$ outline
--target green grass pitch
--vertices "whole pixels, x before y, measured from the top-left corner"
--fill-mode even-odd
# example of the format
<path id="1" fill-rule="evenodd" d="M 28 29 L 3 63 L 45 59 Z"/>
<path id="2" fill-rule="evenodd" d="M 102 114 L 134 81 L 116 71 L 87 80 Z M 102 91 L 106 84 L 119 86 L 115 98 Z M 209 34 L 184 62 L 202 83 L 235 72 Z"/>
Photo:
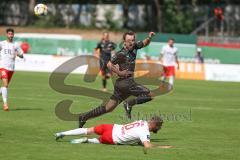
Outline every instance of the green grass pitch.
<path id="1" fill-rule="evenodd" d="M 167 149 L 160 149 L 156 148 L 149 150 L 148 154 L 143 154 L 142 146 L 115 146 L 98 144 L 70 144 L 68 141 L 74 137 L 67 137 L 60 142 L 55 141 L 53 134 L 57 132 L 72 129 L 77 127 L 77 122 L 73 121 L 64 121 L 56 117 L 55 112 L 55 105 L 60 101 L 64 99 L 70 99 L 75 100 L 70 110 L 74 113 L 85 111 L 97 106 L 100 102 L 99 100 L 82 96 L 65 95 L 57 92 L 51 89 L 48 82 L 49 73 L 16 72 L 9 88 L 9 103 L 10 111 L 6 112 L 0 111 L 0 160 L 67 160 L 93 159 L 114 160 L 112 159 L 132 160 L 161 159 L 168 160 L 179 159 L 184 160 L 188 159 L 201 160 L 205 159 L 214 160 L 238 159 L 240 155 L 239 149 L 240 147 L 240 83 L 212 82 L 202 81 L 176 80 L 174 91 L 167 95 L 157 97 L 152 101 L 134 108 L 133 112 L 145 116 L 153 113 L 160 112 L 165 115 L 166 120 L 162 129 L 158 134 L 151 134 L 152 143 L 162 145 L 171 145 L 175 148 Z M 104 123 L 123 123 L 124 110 L 122 104 L 111 113 L 89 121 L 85 126 L 92 126 Z M 99 77 L 96 82 L 89 84 L 83 81 L 81 75 L 70 75 L 66 81 L 66 83 L 77 85 L 83 85 L 95 88 L 101 88 L 101 82 Z M 112 85 L 108 85 L 110 93 L 112 91 Z M 172 118 L 177 115 L 182 115 L 181 118 Z"/>

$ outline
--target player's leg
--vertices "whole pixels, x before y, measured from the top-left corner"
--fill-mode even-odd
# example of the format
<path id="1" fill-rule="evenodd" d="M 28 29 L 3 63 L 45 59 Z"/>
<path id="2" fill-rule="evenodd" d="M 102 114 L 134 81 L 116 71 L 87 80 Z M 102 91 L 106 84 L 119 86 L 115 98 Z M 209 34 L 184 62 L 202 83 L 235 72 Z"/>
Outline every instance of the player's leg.
<path id="1" fill-rule="evenodd" d="M 90 138 L 85 137 L 77 139 L 73 139 L 69 142 L 73 144 L 85 143 L 89 143 L 100 144 L 101 143 L 98 138 Z"/>
<path id="2" fill-rule="evenodd" d="M 172 87 L 174 83 L 175 70 L 175 67 L 174 66 L 170 66 L 169 69 L 169 85 L 170 83 Z"/>
<path id="3" fill-rule="evenodd" d="M 103 89 L 102 89 L 105 93 L 107 91 L 107 87 L 106 89 L 107 84 L 107 80 L 105 76 L 104 75 L 102 79 L 102 83 Z"/>
<path id="4" fill-rule="evenodd" d="M 103 69 L 104 73 L 103 78 L 103 91 L 107 91 L 107 81 L 111 76 L 111 72 L 107 66 L 108 61 L 105 61 L 104 64 L 104 68 Z"/>
<path id="5" fill-rule="evenodd" d="M 8 111 L 8 105 L 7 101 L 8 95 L 8 79 L 4 78 L 2 80 L 2 85 L 1 89 L 2 93 L 3 105 L 3 110 Z"/>
<path id="6" fill-rule="evenodd" d="M 113 111 L 118 105 L 119 104 L 128 97 L 128 94 L 126 94 L 120 89 L 118 89 L 122 87 L 123 86 L 118 84 L 120 83 L 116 82 L 114 86 L 114 93 L 111 97 L 109 101 L 104 105 L 100 105 L 100 106 L 88 112 L 84 113 L 79 116 L 79 128 L 83 127 L 83 126 L 86 122 L 89 119 L 94 118 L 109 112 Z"/>
<path id="7" fill-rule="evenodd" d="M 8 101 L 7 103 L 8 97 L 8 87 L 9 83 L 11 80 L 12 76 L 14 72 L 12 71 L 8 71 L 4 69 L 1 69 L 2 86 L 1 88 L 3 103 L 3 109 L 4 111 L 8 111 L 9 107 L 8 109 Z"/>
<path id="8" fill-rule="evenodd" d="M 107 91 L 106 87 L 107 83 L 106 70 L 106 65 L 104 59 L 100 59 L 99 61 L 101 74 L 102 76 L 102 89 L 103 91 Z"/>
<path id="9" fill-rule="evenodd" d="M 107 112 L 105 106 L 106 105 L 102 105 L 98 106 L 98 107 L 91 110 L 82 114 L 80 114 L 79 119 L 79 128 L 82 128 L 88 119 L 97 117 L 101 115 L 106 113 Z"/>
<path id="10" fill-rule="evenodd" d="M 113 99 L 111 99 L 106 103 L 108 104 L 102 105 L 101 105 L 98 107 L 88 112 L 84 113 L 79 116 L 79 128 L 83 127 L 83 126 L 86 122 L 88 120 L 92 118 L 94 118 L 109 112 L 113 111 L 119 103 L 119 102 Z"/>
<path id="11" fill-rule="evenodd" d="M 90 135 L 95 133 L 94 131 L 94 127 L 90 127 L 92 128 L 79 128 L 75 129 L 62 132 L 59 132 L 55 134 L 56 138 L 56 140 L 57 140 L 64 137 L 65 136 L 69 136 L 84 135 Z"/>
<path id="12" fill-rule="evenodd" d="M 99 135 L 100 135 L 98 139 L 99 143 L 100 143 L 107 144 L 114 144 L 112 136 L 113 124 L 104 124 L 94 127 L 94 132 Z M 89 143 L 90 142 L 95 143 L 97 142 L 98 143 L 96 140 L 97 139 L 90 139 Z"/>
<path id="13" fill-rule="evenodd" d="M 71 140 L 71 143 L 92 143 L 97 144 L 101 143 L 108 144 L 114 144 L 112 137 L 112 134 L 113 124 L 102 124 L 91 128 L 91 133 L 96 133 L 94 134 L 100 135 L 99 138 L 93 138 L 89 139 L 85 137 L 84 138 L 76 139 Z"/>
<path id="14" fill-rule="evenodd" d="M 89 143 L 98 144 L 102 143 L 98 140 L 100 139 L 94 138 L 91 138 L 90 140 L 89 138 L 87 142 Z"/>
<path id="15" fill-rule="evenodd" d="M 65 136 L 71 136 L 80 135 L 84 135 L 91 134 L 88 132 L 88 128 L 79 128 L 75 129 L 62 132 L 58 132 L 62 135 Z"/>
<path id="16" fill-rule="evenodd" d="M 104 60 L 104 64 L 102 66 L 102 81 L 103 91 L 107 91 L 107 78 L 108 80 L 111 76 L 111 74 L 109 68 L 107 66 L 108 61 Z"/>
<path id="17" fill-rule="evenodd" d="M 127 115 L 129 119 L 131 119 L 131 115 L 132 107 L 137 104 L 142 104 L 152 100 L 153 99 L 152 94 L 149 89 L 145 87 L 142 85 L 138 84 L 134 82 L 133 82 L 130 88 L 131 94 L 132 95 L 137 97 L 126 101 L 125 103 L 124 101 L 124 107 Z"/>
<path id="18" fill-rule="evenodd" d="M 166 74 L 167 70 L 167 67 L 163 66 L 163 72 L 161 76 L 161 80 L 164 81 L 166 80 L 166 76 L 167 72 Z"/>
<path id="19" fill-rule="evenodd" d="M 162 82 L 163 81 L 166 81 L 166 76 L 163 74 L 161 77 Z"/>
<path id="20" fill-rule="evenodd" d="M 174 81 L 174 76 L 172 75 L 173 76 L 169 76 L 169 85 L 170 83 L 173 87 Z"/>

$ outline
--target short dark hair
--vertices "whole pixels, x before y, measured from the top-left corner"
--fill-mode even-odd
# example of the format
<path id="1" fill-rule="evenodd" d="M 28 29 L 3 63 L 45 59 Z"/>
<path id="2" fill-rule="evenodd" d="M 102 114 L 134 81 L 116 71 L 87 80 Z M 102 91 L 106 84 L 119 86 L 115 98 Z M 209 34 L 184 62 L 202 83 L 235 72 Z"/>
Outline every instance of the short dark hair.
<path id="1" fill-rule="evenodd" d="M 153 116 L 151 119 L 151 121 L 154 121 L 155 122 L 157 127 L 160 129 L 161 128 L 163 123 L 163 119 L 161 117 L 157 116 Z M 157 131 L 152 131 L 155 133 L 157 133 Z"/>
<path id="2" fill-rule="evenodd" d="M 131 31 L 128 31 L 124 33 L 123 36 L 123 40 L 125 40 L 126 36 L 129 35 L 133 35 L 135 38 L 135 32 Z"/>
<path id="3" fill-rule="evenodd" d="M 14 32 L 14 29 L 10 28 L 7 28 L 6 31 L 6 33 L 11 32 L 15 33 Z"/>
<path id="4" fill-rule="evenodd" d="M 167 40 L 169 41 L 170 40 L 175 41 L 175 39 L 171 37 Z"/>

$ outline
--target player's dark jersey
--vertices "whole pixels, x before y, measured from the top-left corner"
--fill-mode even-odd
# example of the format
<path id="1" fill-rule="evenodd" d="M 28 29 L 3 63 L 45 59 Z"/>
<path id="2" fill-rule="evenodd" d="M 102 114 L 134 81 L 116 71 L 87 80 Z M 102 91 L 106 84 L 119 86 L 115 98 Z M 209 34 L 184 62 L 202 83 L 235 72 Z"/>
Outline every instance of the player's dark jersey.
<path id="1" fill-rule="evenodd" d="M 115 49 L 116 48 L 116 44 L 110 41 L 101 41 L 96 45 L 98 46 L 94 49 L 100 49 L 100 59 L 103 61 L 108 61 L 106 62 L 110 61 L 111 57 L 111 51 Z"/>
<path id="2" fill-rule="evenodd" d="M 137 50 L 142 48 L 144 45 L 142 41 L 137 41 L 139 42 L 136 42 L 133 48 L 133 50 L 127 50 L 124 48 L 123 48 L 114 55 L 111 59 L 111 63 L 115 64 L 114 65 L 118 64 L 119 65 L 119 69 L 120 71 L 128 69 L 130 71 L 134 72 L 135 68 L 135 63 L 137 54 Z"/>
<path id="3" fill-rule="evenodd" d="M 150 92 L 147 88 L 141 85 L 136 83 L 133 76 L 128 76 L 130 77 L 119 77 L 116 81 L 114 85 L 114 92 L 112 96 L 111 95 L 111 99 L 118 101 L 119 103 L 127 98 L 132 95 L 137 97 L 139 96 L 143 96 L 147 97 Z M 133 48 L 133 50 L 127 50 L 124 48 L 123 48 L 119 51 L 113 56 L 112 55 L 111 61 L 114 65 L 118 64 L 119 66 L 119 70 L 124 70 L 128 69 L 130 71 L 134 72 L 135 68 L 136 58 L 137 54 L 137 50 L 142 48 L 144 45 L 142 41 L 137 41 L 139 42 L 136 42 Z"/>

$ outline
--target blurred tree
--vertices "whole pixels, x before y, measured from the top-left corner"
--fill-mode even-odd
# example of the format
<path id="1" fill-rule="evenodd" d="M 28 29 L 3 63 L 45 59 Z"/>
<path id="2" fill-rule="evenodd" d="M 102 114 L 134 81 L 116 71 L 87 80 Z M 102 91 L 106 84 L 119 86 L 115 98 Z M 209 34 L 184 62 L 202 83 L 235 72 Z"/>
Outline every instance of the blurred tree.
<path id="1" fill-rule="evenodd" d="M 28 16 L 28 20 L 27 24 L 32 24 L 33 23 L 33 19 L 34 15 L 33 13 L 34 7 L 36 3 L 36 0 L 29 0 L 28 7 L 28 13 L 29 11 Z"/>
<path id="2" fill-rule="evenodd" d="M 66 10 L 65 14 L 66 16 L 65 25 L 66 23 L 65 27 L 68 28 L 73 25 L 74 25 L 74 17 L 76 17 L 74 11 L 72 4 L 72 1 L 70 0 L 68 4 L 66 6 Z"/>
<path id="3" fill-rule="evenodd" d="M 162 32 L 162 12 L 160 2 L 160 0 L 154 0 L 153 2 L 155 3 L 153 3 L 155 7 L 155 10 L 152 10 L 157 13 L 153 15 L 156 15 L 155 20 L 156 24 L 155 22 L 156 26 L 156 29 L 155 30 L 159 32 Z"/>
<path id="4" fill-rule="evenodd" d="M 78 4 L 78 7 L 76 17 L 75 15 L 73 22 L 75 23 L 73 24 L 77 26 L 78 25 L 79 25 L 81 13 L 82 11 L 82 4 L 81 6 L 80 2 L 76 3 Z"/>
<path id="5" fill-rule="evenodd" d="M 181 8 L 180 10 L 180 5 L 181 1 L 179 0 L 178 1 L 172 0 L 164 0 L 163 15 L 163 17 L 165 17 L 168 19 L 163 19 L 164 23 L 163 30 L 164 32 L 173 33 L 187 33 L 191 32 L 193 28 L 192 29 L 193 18 L 191 12 L 191 10 L 183 9 Z"/>
<path id="6" fill-rule="evenodd" d="M 105 14 L 106 22 L 106 26 L 104 26 L 108 29 L 113 30 L 118 30 L 119 28 L 119 24 L 118 20 L 114 20 L 113 17 L 113 11 L 112 10 L 108 10 Z"/>
<path id="7" fill-rule="evenodd" d="M 123 10 L 123 28 L 129 29 L 128 25 L 129 17 L 128 15 L 129 11 L 130 0 L 118 0 L 118 3 L 121 4 L 122 4 Z"/>

